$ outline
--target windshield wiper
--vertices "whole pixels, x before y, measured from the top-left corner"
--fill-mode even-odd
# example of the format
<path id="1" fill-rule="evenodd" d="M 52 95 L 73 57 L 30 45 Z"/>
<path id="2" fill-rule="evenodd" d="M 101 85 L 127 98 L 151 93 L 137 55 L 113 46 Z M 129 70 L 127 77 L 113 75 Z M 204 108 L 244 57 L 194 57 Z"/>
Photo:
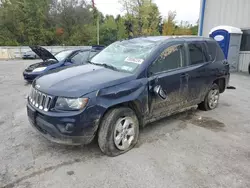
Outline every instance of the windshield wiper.
<path id="1" fill-rule="evenodd" d="M 118 71 L 120 70 L 115 67 L 111 65 L 103 63 L 104 64 L 99 64 L 99 65 L 104 67 L 110 69 L 117 71 Z"/>
<path id="2" fill-rule="evenodd" d="M 94 64 L 96 63 L 94 63 L 89 60 L 87 60 L 87 63 Z"/>
<path id="3" fill-rule="evenodd" d="M 99 66 L 103 66 L 103 67 L 117 71 L 121 71 L 119 69 L 111 65 L 105 63 L 99 64 L 101 63 L 95 63 L 88 60 L 87 62 L 91 64 L 93 64 Z"/>

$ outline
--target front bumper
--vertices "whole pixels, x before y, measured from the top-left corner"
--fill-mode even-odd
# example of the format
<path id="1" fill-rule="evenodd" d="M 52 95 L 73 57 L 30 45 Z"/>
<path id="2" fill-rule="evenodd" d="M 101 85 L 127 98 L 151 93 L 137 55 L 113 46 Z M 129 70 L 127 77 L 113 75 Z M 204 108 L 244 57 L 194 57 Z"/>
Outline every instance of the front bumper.
<path id="1" fill-rule="evenodd" d="M 77 130 L 71 133 L 62 133 L 60 129 L 59 129 L 57 125 L 62 124 L 62 120 L 64 121 L 65 119 L 71 122 L 72 122 L 71 118 L 75 119 L 77 117 L 50 117 L 46 115 L 42 114 L 41 114 L 34 108 L 29 104 L 27 104 L 27 110 L 28 118 L 33 128 L 37 131 L 43 136 L 49 140 L 56 143 L 68 145 L 81 145 L 88 144 L 93 140 L 98 126 L 96 122 L 90 123 L 87 124 L 87 127 L 78 127 L 82 125 L 76 121 L 75 125 L 77 126 Z"/>

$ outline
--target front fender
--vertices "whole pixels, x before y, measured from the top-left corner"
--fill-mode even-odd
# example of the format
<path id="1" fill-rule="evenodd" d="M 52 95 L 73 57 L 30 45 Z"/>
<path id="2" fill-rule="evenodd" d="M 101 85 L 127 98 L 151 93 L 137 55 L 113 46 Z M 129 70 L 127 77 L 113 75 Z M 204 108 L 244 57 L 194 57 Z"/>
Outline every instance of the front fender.
<path id="1" fill-rule="evenodd" d="M 148 81 L 146 78 L 142 78 L 114 86 L 102 89 L 96 92 L 96 107 L 97 105 L 99 109 L 102 109 L 100 114 L 101 116 L 105 113 L 107 109 L 111 108 L 114 106 L 119 105 L 125 103 L 132 103 L 135 105 L 139 112 L 141 116 L 144 116 L 148 111 Z"/>

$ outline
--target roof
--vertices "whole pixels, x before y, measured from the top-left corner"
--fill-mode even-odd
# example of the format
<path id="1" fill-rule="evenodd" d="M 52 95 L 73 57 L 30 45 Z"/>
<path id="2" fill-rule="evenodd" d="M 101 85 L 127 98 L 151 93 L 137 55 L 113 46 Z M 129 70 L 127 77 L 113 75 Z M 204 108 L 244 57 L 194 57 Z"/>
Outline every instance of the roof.
<path id="1" fill-rule="evenodd" d="M 144 37 L 140 37 L 129 39 L 130 40 L 137 42 L 136 41 L 140 42 L 138 41 L 143 40 L 153 43 L 158 43 L 163 42 L 169 39 L 182 39 L 186 41 L 193 41 L 194 39 L 197 40 L 212 40 L 209 38 L 203 37 L 192 35 L 187 36 L 183 35 L 184 36 L 152 36 Z"/>
<path id="2" fill-rule="evenodd" d="M 242 34 L 243 33 L 241 29 L 235 27 L 222 25 L 220 26 L 219 26 L 212 28 L 209 34 L 212 34 L 214 31 L 219 30 L 225 30 L 229 32 L 229 33 Z"/>

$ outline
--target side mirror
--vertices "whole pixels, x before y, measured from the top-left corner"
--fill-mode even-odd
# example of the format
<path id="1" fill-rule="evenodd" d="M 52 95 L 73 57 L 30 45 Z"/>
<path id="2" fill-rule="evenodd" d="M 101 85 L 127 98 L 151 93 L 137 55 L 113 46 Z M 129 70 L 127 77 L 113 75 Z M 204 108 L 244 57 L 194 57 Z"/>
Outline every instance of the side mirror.
<path id="1" fill-rule="evenodd" d="M 160 85 L 158 85 L 154 87 L 154 93 L 162 99 L 164 100 L 167 99 L 167 96 L 165 92 Z"/>

